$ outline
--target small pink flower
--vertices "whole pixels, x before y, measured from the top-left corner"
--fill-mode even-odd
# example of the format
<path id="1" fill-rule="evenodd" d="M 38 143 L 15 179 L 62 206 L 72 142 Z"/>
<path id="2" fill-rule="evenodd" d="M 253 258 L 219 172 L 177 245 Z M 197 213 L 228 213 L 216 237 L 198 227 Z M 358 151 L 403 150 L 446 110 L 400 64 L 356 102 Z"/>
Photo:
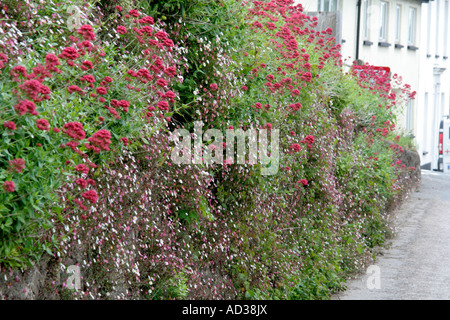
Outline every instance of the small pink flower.
<path id="1" fill-rule="evenodd" d="M 215 91 L 215 89 L 216 91 L 218 87 L 216 83 L 212 83 L 210 86 L 211 90 Z"/>
<path id="2" fill-rule="evenodd" d="M 308 181 L 305 179 L 300 179 L 302 180 L 298 181 L 299 184 L 303 184 L 304 186 L 308 185 Z"/>

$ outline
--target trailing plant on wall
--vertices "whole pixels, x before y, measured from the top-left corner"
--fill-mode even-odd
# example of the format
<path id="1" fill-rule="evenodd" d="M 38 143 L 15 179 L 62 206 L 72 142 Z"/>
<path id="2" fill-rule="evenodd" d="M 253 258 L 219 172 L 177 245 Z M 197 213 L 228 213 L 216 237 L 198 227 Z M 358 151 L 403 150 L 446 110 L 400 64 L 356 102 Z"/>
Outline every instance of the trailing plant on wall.
<path id="1" fill-rule="evenodd" d="M 57 298 L 108 299 L 136 298 L 163 299 L 323 299 L 344 286 L 346 276 L 363 268 L 372 258 L 372 247 L 383 244 L 390 232 L 388 203 L 405 189 L 404 173 L 410 171 L 398 159 L 403 151 L 395 125 L 395 110 L 415 94 L 395 76 L 390 80 L 368 65 L 344 72 L 341 57 L 330 30 L 316 30 L 317 21 L 304 13 L 301 5 L 289 0 L 255 1 L 88 1 L 75 4 L 88 14 L 70 14 L 70 3 L 60 2 L 53 8 L 31 1 L 23 7 L 5 4 L 1 21 L 9 21 L 20 12 L 26 12 L 31 22 L 1 23 L 6 37 L 0 59 L 0 110 L 2 142 L 0 165 L 0 238 L 0 264 L 5 268 L 25 265 L 49 254 L 55 272 L 77 263 L 82 271 L 83 285 L 77 292 L 66 288 L 67 282 L 52 283 L 50 290 Z M 169 137 L 174 130 L 184 128 L 194 135 L 194 121 L 203 121 L 203 128 L 280 131 L 279 171 L 272 175 L 261 175 L 261 164 L 177 164 L 170 158 L 175 144 Z M 79 18 L 77 29 L 57 21 Z M 201 148 L 213 148 L 215 142 L 205 139 Z M 39 19 L 51 19 L 56 22 L 39 27 Z"/>

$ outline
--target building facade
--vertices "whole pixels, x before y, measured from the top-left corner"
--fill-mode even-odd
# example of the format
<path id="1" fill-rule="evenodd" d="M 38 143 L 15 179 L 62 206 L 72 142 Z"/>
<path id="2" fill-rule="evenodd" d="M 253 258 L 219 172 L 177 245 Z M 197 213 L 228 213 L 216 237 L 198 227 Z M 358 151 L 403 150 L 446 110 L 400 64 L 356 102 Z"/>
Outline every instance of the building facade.
<path id="1" fill-rule="evenodd" d="M 449 0 L 433 0 L 428 3 L 423 5 L 422 12 L 422 26 L 421 31 L 423 40 L 423 49 L 420 54 L 420 85 L 417 98 L 418 105 L 417 116 L 415 119 L 415 134 L 422 165 L 423 169 L 439 169 L 439 125 L 443 117 L 450 114 L 450 102 L 449 98 L 450 94 L 449 45 L 449 20 L 450 9 Z"/>
<path id="2" fill-rule="evenodd" d="M 367 62 L 372 65 L 390 68 L 392 75 L 397 74 L 402 77 L 403 82 L 411 85 L 412 91 L 416 91 L 416 98 L 407 102 L 399 114 L 398 124 L 403 133 L 413 135 L 421 158 L 422 169 L 438 169 L 439 147 L 439 125 L 442 118 L 450 113 L 450 79 L 448 67 L 449 43 L 449 0 L 296 0 L 304 6 L 305 12 L 337 12 L 340 23 L 335 25 L 337 37 L 342 45 L 341 53 L 346 64 L 350 65 L 358 59 L 361 63 Z"/>

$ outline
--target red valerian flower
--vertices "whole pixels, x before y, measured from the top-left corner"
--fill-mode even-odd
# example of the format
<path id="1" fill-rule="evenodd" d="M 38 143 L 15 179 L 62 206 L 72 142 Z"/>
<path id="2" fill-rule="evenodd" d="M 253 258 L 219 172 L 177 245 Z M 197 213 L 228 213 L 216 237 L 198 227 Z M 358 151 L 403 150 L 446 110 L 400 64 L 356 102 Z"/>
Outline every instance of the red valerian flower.
<path id="1" fill-rule="evenodd" d="M 47 53 L 45 60 L 46 66 L 53 66 L 60 65 L 59 59 L 58 58 L 55 54 L 49 53 L 48 55 Z"/>
<path id="2" fill-rule="evenodd" d="M 175 93 L 171 91 L 168 91 L 161 97 L 165 98 L 174 99 L 176 95 L 175 94 Z"/>
<path id="3" fill-rule="evenodd" d="M 117 5 L 115 7 L 117 11 L 121 12 L 123 9 L 121 6 Z"/>
<path id="4" fill-rule="evenodd" d="M 301 109 L 301 103 L 297 103 L 293 104 L 290 104 L 289 106 L 292 110 L 293 111 L 297 111 Z"/>
<path id="5" fill-rule="evenodd" d="M 210 86 L 211 90 L 215 91 L 215 89 L 216 91 L 218 87 L 216 83 L 212 83 Z"/>
<path id="6" fill-rule="evenodd" d="M 75 170 L 81 173 L 88 174 L 89 172 L 89 167 L 83 164 L 78 164 L 80 165 L 75 166 L 74 170 Z"/>
<path id="7" fill-rule="evenodd" d="M 83 129 L 83 125 L 79 122 L 69 122 L 65 124 L 64 125 L 62 131 L 68 136 L 76 140 L 83 140 L 86 136 L 86 135 Z"/>
<path id="8" fill-rule="evenodd" d="M 167 33 L 161 30 L 161 31 L 156 32 L 155 35 L 156 38 L 162 41 L 166 39 L 167 37 Z"/>
<path id="9" fill-rule="evenodd" d="M 128 109 L 130 105 L 129 101 L 125 100 L 119 100 L 121 101 L 117 101 L 116 107 L 117 106 L 121 108 L 126 112 L 128 112 Z M 113 101 L 111 101 L 111 104 L 113 104 Z"/>
<path id="10" fill-rule="evenodd" d="M 113 80 L 111 77 L 107 76 L 105 76 L 104 79 L 106 82 L 111 83 Z"/>
<path id="11" fill-rule="evenodd" d="M 25 162 L 22 158 L 19 158 L 9 161 L 9 163 L 11 167 L 15 172 L 20 173 L 24 170 L 25 166 Z"/>
<path id="12" fill-rule="evenodd" d="M 34 102 L 27 100 L 23 100 L 18 103 L 18 104 L 14 106 L 15 111 L 20 115 L 23 115 L 28 112 L 34 115 L 37 115 L 36 108 Z"/>
<path id="13" fill-rule="evenodd" d="M 176 69 L 173 67 L 168 67 L 168 68 L 164 70 L 164 73 L 170 77 L 171 78 L 173 78 L 176 74 Z"/>
<path id="14" fill-rule="evenodd" d="M 303 184 L 304 186 L 308 185 L 308 181 L 305 179 L 302 179 L 296 183 Z"/>
<path id="15" fill-rule="evenodd" d="M 308 144 L 313 144 L 315 139 L 314 140 L 314 136 L 310 135 L 309 135 L 305 137 L 304 142 Z"/>
<path id="16" fill-rule="evenodd" d="M 78 92 L 83 92 L 81 88 L 75 85 L 70 85 L 67 89 L 67 90 L 69 93 Z"/>
<path id="17" fill-rule="evenodd" d="M 119 34 L 123 34 L 122 35 L 127 33 L 127 30 L 125 26 L 118 26 L 117 29 L 116 29 Z"/>
<path id="18" fill-rule="evenodd" d="M 133 9 L 128 12 L 131 16 L 135 17 L 139 17 L 140 13 L 138 10 L 134 9 Z"/>
<path id="19" fill-rule="evenodd" d="M 167 86 L 168 84 L 168 82 L 166 80 L 162 79 L 158 79 L 156 83 L 160 86 L 163 87 Z"/>
<path id="20" fill-rule="evenodd" d="M 8 59 L 6 55 L 2 53 L 0 53 L 0 69 L 3 69 L 6 65 L 8 61 Z"/>
<path id="21" fill-rule="evenodd" d="M 67 60 L 74 60 L 78 58 L 79 56 L 79 55 L 76 49 L 72 47 L 67 47 L 63 49 L 63 50 L 58 56 L 59 58 Z"/>
<path id="22" fill-rule="evenodd" d="M 49 122 L 45 119 L 40 119 L 36 120 L 36 122 L 38 129 L 45 131 L 46 131 L 50 130 L 50 126 Z"/>
<path id="23" fill-rule="evenodd" d="M 13 131 L 17 129 L 16 124 L 12 121 L 7 121 L 3 123 L 3 125 L 6 129 L 13 130 Z"/>
<path id="24" fill-rule="evenodd" d="M 85 75 L 83 76 L 79 79 L 83 82 L 86 81 L 90 83 L 94 83 L 95 81 L 95 80 L 94 76 L 90 75 Z"/>
<path id="25" fill-rule="evenodd" d="M 84 145 L 89 149 L 94 149 L 94 152 L 99 153 L 100 150 L 109 151 L 109 146 L 111 143 L 111 135 L 109 131 L 105 129 L 101 129 L 92 135 L 92 137 L 88 138 L 90 145 Z"/>
<path id="26" fill-rule="evenodd" d="M 86 25 L 82 25 L 77 31 L 77 33 L 81 35 L 85 40 L 95 40 L 95 34 L 93 31 L 93 30 L 92 26 L 85 24 Z"/>
<path id="27" fill-rule="evenodd" d="M 88 184 L 87 180 L 80 178 L 79 178 L 75 180 L 75 182 L 79 187 L 80 185 L 80 188 L 84 189 L 86 188 Z"/>
<path id="28" fill-rule="evenodd" d="M 97 93 L 100 94 L 104 95 L 107 94 L 107 89 L 103 87 L 98 87 L 96 90 Z"/>
<path id="29" fill-rule="evenodd" d="M 157 103 L 157 107 L 162 110 L 169 110 L 169 104 L 165 101 L 161 101 Z"/>
<path id="30" fill-rule="evenodd" d="M 82 62 L 82 69 L 84 70 L 93 69 L 93 65 L 91 61 L 87 60 L 86 60 Z"/>
<path id="31" fill-rule="evenodd" d="M 98 198 L 98 195 L 96 191 L 94 190 L 90 190 L 81 194 L 82 197 L 92 203 L 92 204 L 97 202 Z"/>
<path id="32" fill-rule="evenodd" d="M 24 78 L 27 78 L 27 71 L 25 67 L 23 66 L 16 66 L 10 71 L 10 75 L 13 76 L 14 81 L 21 81 L 18 79 L 21 74 Z"/>
<path id="33" fill-rule="evenodd" d="M 128 138 L 124 137 L 122 138 L 120 138 L 119 141 L 124 142 L 122 143 L 126 146 L 128 146 L 129 142 Z"/>
<path id="34" fill-rule="evenodd" d="M 37 102 L 40 101 L 39 97 L 38 97 L 41 92 L 43 85 L 37 80 L 31 79 L 33 80 L 28 80 L 23 83 L 24 84 L 19 85 L 19 88 L 26 93 L 28 97 L 30 97 L 33 101 Z M 45 89 L 45 93 L 50 91 Z M 49 88 L 45 86 L 47 89 Z"/>
<path id="35" fill-rule="evenodd" d="M 293 151 L 297 152 L 301 151 L 301 146 L 299 144 L 295 143 L 296 144 L 292 144 L 290 147 Z"/>
<path id="36" fill-rule="evenodd" d="M 148 16 L 144 17 L 138 20 L 138 23 L 142 24 L 146 24 L 145 23 L 153 25 L 154 23 L 154 19 L 152 17 Z"/>
<path id="37" fill-rule="evenodd" d="M 3 183 L 3 187 L 6 192 L 14 192 L 15 190 L 15 185 L 13 181 L 9 180 Z"/>

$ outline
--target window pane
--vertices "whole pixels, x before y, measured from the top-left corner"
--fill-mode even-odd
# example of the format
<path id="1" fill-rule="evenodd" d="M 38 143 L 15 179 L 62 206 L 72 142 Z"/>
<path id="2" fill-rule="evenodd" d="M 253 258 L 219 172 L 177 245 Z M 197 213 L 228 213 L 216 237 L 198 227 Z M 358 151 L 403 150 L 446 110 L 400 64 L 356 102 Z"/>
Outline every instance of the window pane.
<path id="1" fill-rule="evenodd" d="M 330 2 L 330 6 L 329 11 L 333 12 L 336 11 L 337 11 L 337 4 L 338 0 L 331 0 Z"/>
<path id="2" fill-rule="evenodd" d="M 400 41 L 400 30 L 401 22 L 400 24 L 401 14 L 401 7 L 397 5 L 396 8 L 396 26 L 395 37 L 395 41 L 398 42 Z"/>
<path id="3" fill-rule="evenodd" d="M 386 40 L 386 36 L 387 20 L 387 3 L 385 2 L 381 2 L 380 5 L 380 24 L 381 22 L 380 29 L 380 33 L 379 35 L 381 40 Z"/>
<path id="4" fill-rule="evenodd" d="M 410 8 L 409 15 L 409 25 L 408 36 L 408 40 L 409 44 L 414 44 L 415 32 L 415 10 L 414 8 Z"/>
<path id="5" fill-rule="evenodd" d="M 364 12 L 363 10 L 364 16 L 363 26 L 364 34 L 364 38 L 367 39 L 368 39 L 369 35 L 369 27 L 368 29 L 369 23 L 369 0 L 365 0 L 364 3 Z"/>

